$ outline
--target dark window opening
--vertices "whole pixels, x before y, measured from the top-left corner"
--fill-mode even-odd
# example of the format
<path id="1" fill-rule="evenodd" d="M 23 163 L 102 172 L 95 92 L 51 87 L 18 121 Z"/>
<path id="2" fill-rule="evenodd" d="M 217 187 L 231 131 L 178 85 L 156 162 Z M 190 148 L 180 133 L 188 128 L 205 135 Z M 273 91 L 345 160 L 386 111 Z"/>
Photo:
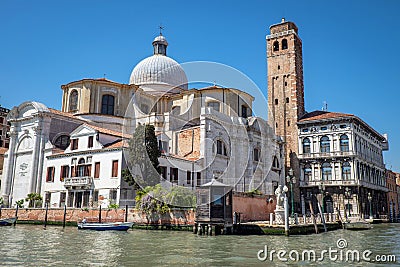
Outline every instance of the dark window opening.
<path id="1" fill-rule="evenodd" d="M 280 65 L 278 65 L 278 70 L 280 70 Z"/>
<path id="2" fill-rule="evenodd" d="M 247 118 L 248 117 L 247 112 L 247 107 L 244 105 L 242 105 L 242 111 L 241 109 L 242 115 L 243 118 Z"/>
<path id="3" fill-rule="evenodd" d="M 287 39 L 283 39 L 282 42 L 282 50 L 284 50 L 288 48 L 288 44 Z"/>
<path id="4" fill-rule="evenodd" d="M 323 136 L 320 141 L 320 152 L 323 153 L 329 153 L 330 151 L 330 141 L 328 137 L 327 136 Z"/>
<path id="5" fill-rule="evenodd" d="M 290 126 L 290 120 L 287 121 L 287 126 Z"/>
<path id="6" fill-rule="evenodd" d="M 110 115 L 114 115 L 114 96 L 110 95 L 103 95 L 102 98 L 102 109 L 101 113 L 103 114 Z"/>
<path id="7" fill-rule="evenodd" d="M 113 160 L 112 163 L 112 177 L 117 177 L 118 175 L 118 160 Z"/>
<path id="8" fill-rule="evenodd" d="M 227 153 L 225 145 L 221 140 L 217 140 L 217 154 L 227 156 Z"/>
<path id="9" fill-rule="evenodd" d="M 276 40 L 273 44 L 273 51 L 279 51 L 279 42 L 277 41 Z"/>
<path id="10" fill-rule="evenodd" d="M 75 150 L 78 149 L 78 140 L 80 139 L 72 139 L 71 142 L 72 142 L 71 146 L 71 150 Z"/>
<path id="11" fill-rule="evenodd" d="M 278 105 L 278 99 L 275 99 L 275 105 Z"/>
<path id="12" fill-rule="evenodd" d="M 289 103 L 289 98 L 287 96 L 286 101 L 286 103 Z"/>
<path id="13" fill-rule="evenodd" d="M 70 93 L 69 102 L 69 109 L 70 113 L 71 111 L 75 111 L 77 110 L 78 102 L 78 92 L 75 90 L 74 90 Z"/>
<path id="14" fill-rule="evenodd" d="M 343 134 L 340 138 L 340 151 L 344 152 L 348 152 L 349 150 L 349 139 L 347 135 L 345 134 Z"/>
<path id="15" fill-rule="evenodd" d="M 258 148 L 254 148 L 253 155 L 254 153 L 254 161 L 258 161 L 257 162 L 259 161 L 260 153 Z"/>
<path id="16" fill-rule="evenodd" d="M 310 153 L 310 147 L 311 143 L 309 138 L 305 138 L 304 140 L 303 138 L 303 153 Z"/>
<path id="17" fill-rule="evenodd" d="M 93 146 L 93 136 L 89 136 L 88 139 L 88 148 L 92 148 Z"/>
<path id="18" fill-rule="evenodd" d="M 178 168 L 170 168 L 170 182 L 173 183 L 178 183 Z"/>
<path id="19" fill-rule="evenodd" d="M 55 167 L 48 167 L 47 169 L 46 182 L 54 182 Z"/>
<path id="20" fill-rule="evenodd" d="M 160 173 L 162 178 L 166 180 L 167 178 L 167 167 L 163 166 L 160 166 Z"/>
<path id="21" fill-rule="evenodd" d="M 95 162 L 94 178 L 99 178 L 100 176 L 100 162 Z"/>
<path id="22" fill-rule="evenodd" d="M 63 150 L 64 150 L 69 146 L 70 142 L 70 137 L 66 135 L 62 135 L 56 138 L 55 143 L 54 142 L 55 147 L 62 149 Z"/>

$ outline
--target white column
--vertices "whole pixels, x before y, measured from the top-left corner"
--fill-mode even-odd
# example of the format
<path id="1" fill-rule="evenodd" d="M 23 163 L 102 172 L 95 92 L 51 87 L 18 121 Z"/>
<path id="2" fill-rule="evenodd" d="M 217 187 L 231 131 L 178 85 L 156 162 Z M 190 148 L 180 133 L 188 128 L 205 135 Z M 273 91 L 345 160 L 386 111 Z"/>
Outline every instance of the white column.
<path id="1" fill-rule="evenodd" d="M 2 187 L 2 193 L 5 203 L 6 207 L 11 205 L 12 197 L 12 190 L 14 175 L 14 171 L 15 163 L 14 165 L 15 158 L 15 154 L 17 143 L 17 138 L 18 132 L 13 129 L 10 132 L 10 138 L 7 162 L 7 171 L 3 177 L 4 177 L 4 181 Z"/>
<path id="2" fill-rule="evenodd" d="M 38 164 L 41 151 L 39 151 L 40 145 L 40 137 L 41 127 L 37 126 L 33 128 L 34 132 L 34 141 L 32 153 L 32 162 L 31 175 L 29 183 L 29 192 L 36 192 L 36 187 L 38 171 Z M 41 193 L 39 192 L 37 192 L 37 193 Z"/>

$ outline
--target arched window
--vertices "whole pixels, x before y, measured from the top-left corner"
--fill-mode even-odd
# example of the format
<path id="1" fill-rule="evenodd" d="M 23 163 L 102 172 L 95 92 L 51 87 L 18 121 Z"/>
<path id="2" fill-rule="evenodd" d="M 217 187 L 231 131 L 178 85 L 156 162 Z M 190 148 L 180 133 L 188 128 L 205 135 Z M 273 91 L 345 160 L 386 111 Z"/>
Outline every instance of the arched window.
<path id="1" fill-rule="evenodd" d="M 322 180 L 331 180 L 332 178 L 332 168 L 330 164 L 331 163 L 326 162 L 322 164 Z"/>
<path id="2" fill-rule="evenodd" d="M 276 40 L 273 44 L 273 51 L 279 51 L 279 42 L 277 41 Z"/>
<path id="3" fill-rule="evenodd" d="M 58 137 L 57 137 L 54 143 L 54 146 L 63 150 L 64 150 L 69 146 L 70 142 L 70 137 L 67 135 L 62 135 Z"/>
<path id="4" fill-rule="evenodd" d="M 275 169 L 279 169 L 280 168 L 279 163 L 279 161 L 277 157 L 275 156 L 274 155 L 273 163 L 272 167 Z"/>
<path id="5" fill-rule="evenodd" d="M 258 148 L 254 148 L 253 153 L 253 155 L 254 161 L 257 161 L 257 163 L 260 159 L 260 150 Z"/>
<path id="6" fill-rule="evenodd" d="M 75 111 L 78 109 L 78 94 L 77 90 L 73 90 L 70 94 L 69 99 L 69 110 L 70 112 Z"/>
<path id="7" fill-rule="evenodd" d="M 310 150 L 311 143 L 309 138 L 304 138 L 303 141 L 303 153 L 311 153 L 311 148 Z"/>
<path id="8" fill-rule="evenodd" d="M 344 134 L 340 136 L 340 151 L 344 152 L 348 152 L 349 150 L 349 139 L 347 135 L 345 134 Z"/>
<path id="9" fill-rule="evenodd" d="M 327 136 L 323 136 L 320 140 L 320 152 L 323 153 L 329 153 L 330 151 L 330 141 L 328 137 Z"/>
<path id="10" fill-rule="evenodd" d="M 306 164 L 308 165 L 305 165 L 303 170 L 304 174 L 304 180 L 307 181 L 311 181 L 312 179 L 312 169 L 310 164 Z"/>
<path id="11" fill-rule="evenodd" d="M 110 115 L 114 115 L 114 96 L 110 95 L 103 95 L 102 98 L 102 108 L 101 113 L 104 114 Z"/>
<path id="12" fill-rule="evenodd" d="M 227 156 L 227 152 L 225 144 L 224 145 L 223 141 L 219 140 L 217 140 L 216 145 L 217 154 Z"/>
<path id="13" fill-rule="evenodd" d="M 342 165 L 342 179 L 345 180 L 350 180 L 351 178 L 351 166 L 349 162 L 344 162 Z"/>
<path id="14" fill-rule="evenodd" d="M 78 177 L 82 177 L 85 176 L 85 161 L 82 157 L 81 160 L 80 158 L 78 162 L 77 175 Z"/>
<path id="15" fill-rule="evenodd" d="M 282 42 L 282 50 L 286 50 L 288 48 L 288 44 L 287 39 L 283 39 Z"/>

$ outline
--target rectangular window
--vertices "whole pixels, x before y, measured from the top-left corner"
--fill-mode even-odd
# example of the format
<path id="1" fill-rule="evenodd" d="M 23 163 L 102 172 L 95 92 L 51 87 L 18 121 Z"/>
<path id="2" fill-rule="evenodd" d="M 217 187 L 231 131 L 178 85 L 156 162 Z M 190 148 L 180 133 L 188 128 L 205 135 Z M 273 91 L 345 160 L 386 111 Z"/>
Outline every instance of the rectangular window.
<path id="1" fill-rule="evenodd" d="M 99 178 L 100 176 L 100 162 L 95 162 L 94 178 Z"/>
<path id="2" fill-rule="evenodd" d="M 118 160 L 113 160 L 112 163 L 112 177 L 118 177 Z"/>
<path id="3" fill-rule="evenodd" d="M 219 102 L 208 102 L 207 105 L 207 107 L 210 107 L 216 111 L 220 112 L 218 111 L 220 111 L 220 106 Z"/>
<path id="4" fill-rule="evenodd" d="M 60 181 L 62 181 L 63 182 L 65 178 L 68 178 L 69 174 L 69 166 L 67 165 L 63 165 L 65 166 L 61 166 L 60 177 Z"/>
<path id="5" fill-rule="evenodd" d="M 47 206 L 50 202 L 51 198 L 51 193 L 50 192 L 46 192 L 45 195 L 45 204 L 47 204 Z"/>
<path id="6" fill-rule="evenodd" d="M 258 163 L 259 159 L 259 149 L 255 148 L 254 151 L 254 161 L 257 161 Z"/>
<path id="7" fill-rule="evenodd" d="M 187 171 L 187 184 L 191 184 L 191 172 L 189 171 Z"/>
<path id="8" fill-rule="evenodd" d="M 78 149 L 78 143 L 79 139 L 71 139 L 71 150 L 75 150 Z"/>
<path id="9" fill-rule="evenodd" d="M 166 180 L 167 180 L 167 167 L 163 166 L 160 166 L 160 170 L 162 178 Z"/>
<path id="10" fill-rule="evenodd" d="M 93 195 L 93 201 L 97 203 L 99 198 L 99 191 L 98 190 L 94 190 Z"/>
<path id="11" fill-rule="evenodd" d="M 67 207 L 73 207 L 74 199 L 74 197 L 75 193 L 73 192 L 68 192 Z"/>
<path id="12" fill-rule="evenodd" d="M 197 186 L 200 186 L 201 184 L 201 174 L 199 171 L 197 174 Z"/>
<path id="13" fill-rule="evenodd" d="M 4 119 L 3 117 L 0 117 L 0 123 L 3 123 Z"/>
<path id="14" fill-rule="evenodd" d="M 117 195 L 117 190 L 113 189 L 111 189 L 109 195 L 110 193 L 110 202 L 111 204 L 115 204 L 116 203 Z"/>
<path id="15" fill-rule="evenodd" d="M 4 146 L 5 148 L 9 148 L 9 143 L 7 142 L 5 142 Z"/>
<path id="16" fill-rule="evenodd" d="M 178 168 L 170 168 L 170 182 L 173 183 L 178 183 Z"/>
<path id="17" fill-rule="evenodd" d="M 248 117 L 247 114 L 247 107 L 244 105 L 242 105 L 242 116 L 243 118 L 247 118 Z"/>
<path id="18" fill-rule="evenodd" d="M 60 195 L 60 200 L 59 207 L 64 207 L 66 203 L 65 204 L 66 198 L 66 192 L 61 192 Z"/>
<path id="19" fill-rule="evenodd" d="M 47 169 L 46 182 L 54 182 L 54 179 L 55 167 L 48 167 Z"/>
<path id="20" fill-rule="evenodd" d="M 76 177 L 75 166 L 71 166 L 71 177 Z"/>
<path id="21" fill-rule="evenodd" d="M 92 148 L 93 146 L 93 138 L 94 140 L 93 136 L 89 136 L 88 139 L 88 148 Z"/>

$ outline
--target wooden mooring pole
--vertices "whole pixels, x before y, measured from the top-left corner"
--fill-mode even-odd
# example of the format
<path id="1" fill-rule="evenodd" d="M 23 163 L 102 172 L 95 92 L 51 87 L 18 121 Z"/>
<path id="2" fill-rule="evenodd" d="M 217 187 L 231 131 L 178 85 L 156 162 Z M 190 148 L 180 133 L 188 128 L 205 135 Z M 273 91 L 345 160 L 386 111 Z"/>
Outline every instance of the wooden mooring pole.
<path id="1" fill-rule="evenodd" d="M 126 205 L 125 208 L 125 222 L 129 221 L 128 220 L 128 205 Z"/>
<path id="2" fill-rule="evenodd" d="M 64 205 L 64 209 L 63 220 L 63 228 L 65 228 L 66 224 L 66 214 L 67 208 L 66 210 L 66 205 Z"/>
<path id="3" fill-rule="evenodd" d="M 44 229 L 46 229 L 48 217 L 48 203 L 45 203 L 45 216 L 44 225 Z"/>
<path id="4" fill-rule="evenodd" d="M 102 220 L 101 215 L 101 204 L 99 207 L 99 223 L 101 223 L 101 218 Z"/>
<path id="5" fill-rule="evenodd" d="M 14 223 L 14 227 L 16 224 L 16 223 L 18 216 L 18 207 L 19 209 L 18 205 L 16 206 L 15 217 L 16 219 Z"/>

